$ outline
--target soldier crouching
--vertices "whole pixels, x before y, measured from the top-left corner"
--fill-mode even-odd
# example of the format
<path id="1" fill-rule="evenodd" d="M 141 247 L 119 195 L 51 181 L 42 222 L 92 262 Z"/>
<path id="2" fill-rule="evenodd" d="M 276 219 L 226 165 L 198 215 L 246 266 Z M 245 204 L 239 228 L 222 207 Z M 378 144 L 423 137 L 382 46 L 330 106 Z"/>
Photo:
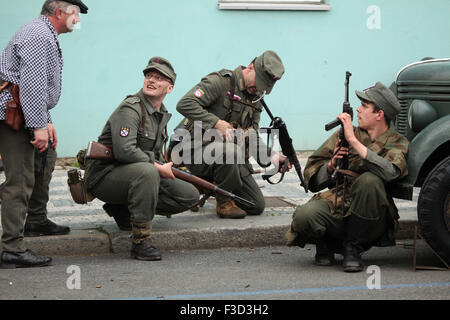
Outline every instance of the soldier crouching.
<path id="1" fill-rule="evenodd" d="M 171 170 L 172 163 L 158 164 L 156 160 L 163 161 L 162 150 L 167 138 L 166 126 L 171 117 L 163 103 L 165 96 L 172 92 L 176 78 L 172 65 L 165 59 L 158 57 L 153 57 L 144 71 L 145 79 L 142 89 L 136 94 L 126 98 L 112 114 L 108 120 L 98 140 L 102 144 L 113 147 L 115 161 L 111 162 L 96 160 L 88 161 L 86 173 L 86 187 L 90 193 L 106 203 L 103 207 L 107 213 L 115 219 L 120 229 L 132 231 L 132 240 L 131 257 L 141 260 L 161 260 L 161 255 L 151 242 L 152 221 L 155 214 L 170 215 L 186 211 L 199 200 L 199 193 L 195 187 L 189 183 L 175 178 Z"/>
<path id="2" fill-rule="evenodd" d="M 358 128 L 353 127 L 351 116 L 347 113 L 342 113 L 338 117 L 342 124 L 345 136 L 351 148 L 341 147 L 339 130 L 311 155 L 305 168 L 305 178 L 311 191 L 318 192 L 329 186 L 329 190 L 318 193 L 307 203 L 297 208 L 294 214 L 291 227 L 287 234 L 288 245 L 298 245 L 302 247 L 307 243 L 316 243 L 315 264 L 323 266 L 335 264 L 334 253 L 344 254 L 343 267 L 345 272 L 359 272 L 363 270 L 362 253 L 374 245 L 383 246 L 395 244 L 394 234 L 398 224 L 399 215 L 391 196 L 386 192 L 385 183 L 407 176 L 408 170 L 406 160 L 409 141 L 390 128 L 390 123 L 400 111 L 400 105 L 394 94 L 379 81 L 375 86 L 356 93 L 362 104 L 357 108 Z M 346 177 L 347 183 L 333 186 L 331 183 L 333 174 L 337 169 L 338 160 L 348 155 L 348 170 L 338 170 Z"/>

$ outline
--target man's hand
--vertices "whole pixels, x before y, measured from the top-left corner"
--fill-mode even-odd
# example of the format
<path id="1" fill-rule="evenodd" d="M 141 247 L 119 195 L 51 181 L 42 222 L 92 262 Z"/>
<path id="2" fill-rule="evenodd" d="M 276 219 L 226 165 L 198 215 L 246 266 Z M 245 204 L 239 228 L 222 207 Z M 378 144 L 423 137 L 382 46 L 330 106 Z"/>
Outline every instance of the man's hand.
<path id="1" fill-rule="evenodd" d="M 336 143 L 333 153 L 333 155 L 332 159 L 328 162 L 327 169 L 329 176 L 333 173 L 336 168 L 338 160 L 349 154 L 349 148 L 340 147 L 341 141 L 342 140 L 338 140 Z"/>
<path id="2" fill-rule="evenodd" d="M 367 148 L 359 141 L 355 135 L 353 127 L 352 120 L 351 116 L 347 113 L 341 113 L 337 118 L 341 120 L 344 130 L 344 134 L 346 139 L 349 144 L 353 149 L 362 159 L 366 159 L 367 155 Z"/>
<path id="3" fill-rule="evenodd" d="M 226 121 L 222 120 L 218 120 L 218 121 L 214 127 L 216 129 L 219 131 L 224 141 L 230 141 L 232 134 L 234 129 L 232 125 Z"/>
<path id="4" fill-rule="evenodd" d="M 56 149 L 58 140 L 57 137 L 56 131 L 52 123 L 49 123 L 47 126 L 49 136 L 49 140 L 53 142 L 52 146 L 51 146 L 55 151 Z"/>
<path id="5" fill-rule="evenodd" d="M 30 142 L 30 143 L 42 153 L 47 150 L 48 147 L 49 135 L 47 128 L 42 128 L 38 129 L 34 129 L 34 140 Z"/>
<path id="6" fill-rule="evenodd" d="M 154 164 L 157 169 L 159 173 L 161 178 L 175 180 L 175 177 L 172 171 L 173 162 L 166 163 L 162 165 L 159 164 L 155 162 Z"/>
<path id="7" fill-rule="evenodd" d="M 286 161 L 288 161 L 287 157 L 277 154 L 273 154 L 270 159 L 271 163 L 280 168 L 279 172 L 283 173 L 283 165 L 284 165 Z M 292 165 L 289 161 L 288 163 L 287 170 L 288 172 L 291 168 L 292 170 Z"/>
<path id="8" fill-rule="evenodd" d="M 347 113 L 346 114 L 345 112 L 338 115 L 338 118 L 341 122 L 344 129 L 344 134 L 346 139 L 350 144 L 350 141 L 356 138 L 354 133 L 352 121 L 352 117 Z"/>

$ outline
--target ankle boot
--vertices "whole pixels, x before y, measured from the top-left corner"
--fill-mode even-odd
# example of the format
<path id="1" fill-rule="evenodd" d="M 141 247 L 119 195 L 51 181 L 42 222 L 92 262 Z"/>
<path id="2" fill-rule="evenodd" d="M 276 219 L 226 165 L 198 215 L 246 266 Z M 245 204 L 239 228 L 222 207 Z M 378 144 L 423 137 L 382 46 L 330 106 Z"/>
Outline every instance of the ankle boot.
<path id="1" fill-rule="evenodd" d="M 224 196 L 218 195 L 216 197 L 217 204 L 216 205 L 216 211 L 217 215 L 221 218 L 235 219 L 239 219 L 244 218 L 247 214 L 244 210 L 240 209 L 235 203 L 234 201 Z"/>
<path id="2" fill-rule="evenodd" d="M 361 272 L 364 266 L 361 255 L 366 250 L 368 241 L 367 236 L 370 232 L 373 222 L 370 220 L 363 219 L 353 214 L 349 217 L 346 228 L 347 233 L 346 238 L 344 242 L 344 257 L 343 264 L 344 272 Z"/>
<path id="3" fill-rule="evenodd" d="M 334 265 L 336 261 L 335 260 L 333 251 L 329 248 L 327 243 L 325 239 L 323 238 L 316 241 L 316 247 L 315 264 L 319 266 L 329 266 Z"/>
<path id="4" fill-rule="evenodd" d="M 132 238 L 131 257 L 140 260 L 150 261 L 154 261 L 161 260 L 161 255 L 156 248 L 152 245 L 151 236 L 152 223 L 151 221 L 147 223 L 133 223 L 132 228 Z"/>

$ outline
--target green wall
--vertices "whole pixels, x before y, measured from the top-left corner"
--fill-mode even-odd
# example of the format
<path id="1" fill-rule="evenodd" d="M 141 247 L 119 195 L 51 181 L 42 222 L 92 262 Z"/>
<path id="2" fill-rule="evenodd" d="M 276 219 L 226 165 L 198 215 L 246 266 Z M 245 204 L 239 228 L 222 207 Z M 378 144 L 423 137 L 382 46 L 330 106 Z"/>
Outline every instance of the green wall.
<path id="1" fill-rule="evenodd" d="M 165 1 L 143 0 L 124 1 L 84 0 L 89 8 L 89 15 L 82 15 L 81 29 L 59 36 L 65 61 L 63 75 L 63 92 L 58 106 L 53 110 L 52 115 L 59 137 L 58 156 L 73 156 L 90 141 L 97 138 L 106 120 L 126 95 L 138 92 L 143 80 L 142 70 L 151 56 L 164 56 L 172 62 L 179 76 L 173 93 L 166 98 L 166 106 L 174 115 L 169 126 L 170 132 L 182 118 L 175 110 L 176 102 L 206 74 L 224 68 L 234 69 L 237 65 L 247 65 L 254 57 L 269 49 L 275 50 L 285 63 L 286 73 L 266 99 L 274 114 L 281 116 L 286 121 L 297 149 L 308 150 L 317 148 L 329 134 L 323 130 L 324 124 L 334 119 L 341 109 L 344 98 L 344 85 L 345 71 L 350 70 L 353 74 L 351 81 L 351 104 L 355 109 L 359 102 L 352 92 L 372 86 L 377 80 L 389 85 L 403 66 L 427 56 L 439 58 L 449 57 L 450 1 L 446 0 L 328 0 L 332 10 L 325 12 L 289 11 L 224 11 L 218 9 L 217 0 Z M 43 0 L 1 0 L 0 25 L 0 50 L 2 50 L 19 27 L 39 15 Z M 380 29 L 369 29 L 367 24 L 374 16 L 366 11 L 371 4 L 380 8 Z M 268 125 L 268 118 L 263 115 L 261 125 Z"/>

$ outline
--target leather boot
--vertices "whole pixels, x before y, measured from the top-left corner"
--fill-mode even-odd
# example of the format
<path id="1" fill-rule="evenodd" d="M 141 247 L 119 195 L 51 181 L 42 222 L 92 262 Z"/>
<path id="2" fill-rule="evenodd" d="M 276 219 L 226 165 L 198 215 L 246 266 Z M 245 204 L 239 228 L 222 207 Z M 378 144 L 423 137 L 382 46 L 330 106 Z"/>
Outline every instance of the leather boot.
<path id="1" fill-rule="evenodd" d="M 368 244 L 367 236 L 370 232 L 372 221 L 363 219 L 353 214 L 349 217 L 346 228 L 347 233 L 346 238 L 344 242 L 344 257 L 343 264 L 344 272 L 362 272 L 364 267 L 361 255 L 367 248 L 367 242 Z"/>
<path id="2" fill-rule="evenodd" d="M 152 223 L 151 221 L 147 223 L 132 223 L 132 238 L 131 257 L 140 260 L 150 261 L 154 261 L 161 260 L 161 255 L 156 248 L 152 245 L 151 236 Z"/>
<path id="3" fill-rule="evenodd" d="M 70 233 L 71 229 L 69 228 L 71 227 L 58 225 L 47 218 L 44 222 L 40 223 L 32 223 L 26 222 L 24 228 L 24 236 L 27 237 L 50 236 L 55 235 L 64 235 Z"/>
<path id="4" fill-rule="evenodd" d="M 334 253 L 328 246 L 327 241 L 323 238 L 316 241 L 316 247 L 315 264 L 319 266 L 330 266 L 335 264 L 336 262 L 334 257 Z"/>
<path id="5" fill-rule="evenodd" d="M 131 231 L 132 227 L 131 226 L 131 222 L 130 217 L 131 215 L 126 205 L 118 205 L 106 203 L 102 206 L 104 210 L 111 218 L 112 216 L 120 230 L 125 231 Z"/>
<path id="6" fill-rule="evenodd" d="M 19 268 L 26 268 L 47 266 L 51 264 L 53 258 L 45 256 L 39 256 L 30 250 L 26 250 L 26 251 L 22 253 L 3 251 L 1 255 L 1 261 L 0 268 L 4 269 Z"/>
<path id="7" fill-rule="evenodd" d="M 217 195 L 216 198 L 217 203 L 216 206 L 216 211 L 217 215 L 221 218 L 236 219 L 246 218 L 245 217 L 247 214 L 244 210 L 240 209 L 235 203 L 234 201 L 224 196 Z"/>

